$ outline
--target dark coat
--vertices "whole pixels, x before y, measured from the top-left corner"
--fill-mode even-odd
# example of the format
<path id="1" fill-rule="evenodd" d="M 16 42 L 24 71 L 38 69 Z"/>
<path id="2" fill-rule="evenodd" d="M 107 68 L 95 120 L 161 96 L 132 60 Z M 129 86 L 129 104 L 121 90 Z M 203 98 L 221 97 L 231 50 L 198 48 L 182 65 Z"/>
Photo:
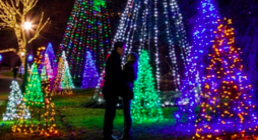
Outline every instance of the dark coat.
<path id="1" fill-rule="evenodd" d="M 136 80 L 137 76 L 137 74 L 132 64 L 130 62 L 128 63 L 124 66 L 123 72 L 122 70 L 123 81 L 124 87 L 123 85 L 123 90 L 122 97 L 128 99 L 133 99 L 134 95 L 133 91 L 134 81 Z"/>
<path id="2" fill-rule="evenodd" d="M 113 50 L 106 63 L 106 65 L 105 72 L 106 70 L 105 77 L 105 81 L 103 87 L 102 93 L 103 93 L 105 99 L 108 97 L 112 97 L 121 95 L 123 82 L 122 77 L 121 59 L 119 54 L 114 50 Z"/>

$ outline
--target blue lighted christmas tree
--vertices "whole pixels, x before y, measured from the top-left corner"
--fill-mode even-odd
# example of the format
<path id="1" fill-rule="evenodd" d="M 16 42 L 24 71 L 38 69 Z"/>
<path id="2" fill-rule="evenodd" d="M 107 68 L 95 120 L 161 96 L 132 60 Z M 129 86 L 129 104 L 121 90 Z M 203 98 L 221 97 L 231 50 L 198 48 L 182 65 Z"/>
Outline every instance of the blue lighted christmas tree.
<path id="1" fill-rule="evenodd" d="M 92 55 L 89 50 L 88 52 L 87 50 L 85 60 L 84 72 L 83 75 L 82 88 L 94 88 L 96 87 L 98 83 L 99 75 L 96 68 L 95 62 L 93 60 Z"/>
<path id="2" fill-rule="evenodd" d="M 194 134 L 195 130 L 194 126 L 196 119 L 196 114 L 198 114 L 198 110 L 197 107 L 200 100 L 201 89 L 203 80 L 205 75 L 204 74 L 205 68 L 208 64 L 208 53 L 211 51 L 213 43 L 212 41 L 215 39 L 215 34 L 213 33 L 217 28 L 217 21 L 219 17 L 218 12 L 212 0 L 201 0 L 198 7 L 198 13 L 193 35 L 193 41 L 194 43 L 191 52 L 191 57 L 192 63 L 188 64 L 189 69 L 187 69 L 185 76 L 186 77 L 182 82 L 182 86 L 181 90 L 182 94 L 178 102 L 179 106 L 179 110 L 175 114 L 177 121 L 177 128 L 176 126 L 177 131 L 184 134 L 190 136 Z"/>
<path id="3" fill-rule="evenodd" d="M 45 55 L 47 55 L 49 59 L 51 66 L 53 69 L 57 67 L 56 58 L 53 48 L 51 43 L 49 43 L 45 52 Z"/>
<path id="4" fill-rule="evenodd" d="M 217 30 L 217 25 L 218 27 L 217 21 L 220 17 L 216 8 L 213 2 L 213 0 L 201 0 L 199 4 L 198 11 L 198 16 L 195 25 L 193 36 L 193 40 L 194 44 L 193 45 L 193 50 L 195 62 L 199 65 L 196 65 L 199 74 L 202 78 L 200 79 L 203 79 L 203 73 L 206 67 L 207 65 L 208 67 L 209 60 L 207 56 L 210 52 L 212 48 L 213 42 L 211 42 L 215 39 L 215 35 L 213 32 Z"/>

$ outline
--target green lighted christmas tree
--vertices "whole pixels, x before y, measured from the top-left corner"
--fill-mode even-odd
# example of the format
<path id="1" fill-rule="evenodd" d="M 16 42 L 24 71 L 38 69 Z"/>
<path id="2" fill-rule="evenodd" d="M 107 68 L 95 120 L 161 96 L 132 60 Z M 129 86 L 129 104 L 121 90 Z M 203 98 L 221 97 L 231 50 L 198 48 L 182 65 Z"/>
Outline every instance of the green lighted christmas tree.
<path id="1" fill-rule="evenodd" d="M 142 52 L 139 59 L 139 66 L 138 77 L 135 83 L 134 84 L 134 99 L 132 102 L 132 118 L 140 122 L 145 121 L 155 121 L 163 119 L 160 100 L 155 88 L 155 85 L 153 76 L 152 69 L 149 63 L 149 57 L 147 51 L 142 51 Z"/>
<path id="2" fill-rule="evenodd" d="M 40 104 L 43 102 L 43 94 L 41 85 L 41 81 L 38 71 L 37 65 L 34 62 L 31 69 L 31 73 L 29 78 L 28 79 L 28 83 L 26 87 L 25 95 L 24 96 L 26 100 L 26 103 L 29 104 L 33 103 Z"/>
<path id="3" fill-rule="evenodd" d="M 11 92 L 8 98 L 9 98 L 9 100 L 7 106 L 6 113 L 3 114 L 3 121 L 10 120 L 16 120 L 21 118 L 24 119 L 29 119 L 30 117 L 30 113 L 23 100 L 23 96 L 18 83 L 17 81 L 13 80 L 10 89 L 11 87 Z"/>

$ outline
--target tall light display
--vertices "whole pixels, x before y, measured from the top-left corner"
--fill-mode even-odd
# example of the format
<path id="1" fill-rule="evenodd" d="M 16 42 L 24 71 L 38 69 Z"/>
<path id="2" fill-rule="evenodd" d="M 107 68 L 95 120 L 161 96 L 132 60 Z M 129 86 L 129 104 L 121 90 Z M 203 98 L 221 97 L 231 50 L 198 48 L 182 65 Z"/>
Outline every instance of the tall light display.
<path id="1" fill-rule="evenodd" d="M 84 71 L 83 75 L 82 88 L 95 88 L 97 85 L 99 79 L 99 75 L 97 71 L 96 66 L 92 58 L 91 52 L 89 51 L 87 51 L 86 54 L 85 62 Z"/>
<path id="2" fill-rule="evenodd" d="M 12 120 L 17 120 L 22 118 L 23 119 L 28 119 L 30 118 L 30 114 L 29 110 L 25 104 L 22 93 L 20 89 L 20 87 L 17 81 L 13 80 L 10 87 L 11 89 L 10 96 L 9 94 L 8 100 L 9 98 L 7 105 L 6 113 L 3 114 L 3 121 Z"/>
<path id="3" fill-rule="evenodd" d="M 222 136 L 239 139 L 244 138 L 248 134 L 252 134 L 257 133 L 258 125 L 257 114 L 255 102 L 251 95 L 253 91 L 252 86 L 248 84 L 248 79 L 243 73 L 243 66 L 241 62 L 240 56 L 241 52 L 239 47 L 238 49 L 235 45 L 234 29 L 230 27 L 232 23 L 231 19 L 218 20 L 219 25 L 215 34 L 216 38 L 213 43 L 212 53 L 209 55 L 210 59 L 209 65 L 206 69 L 206 75 L 204 80 L 203 89 L 201 96 L 201 111 L 197 120 L 195 136 L 192 138 L 201 139 L 218 139 Z"/>
<path id="4" fill-rule="evenodd" d="M 126 7 L 122 15 L 119 26 L 115 35 L 114 42 L 119 41 L 125 41 L 127 45 L 124 56 L 128 54 L 133 51 L 140 53 L 142 49 L 148 49 L 151 53 L 151 59 L 154 63 L 155 69 L 154 68 L 156 83 L 157 91 L 162 90 L 160 87 L 161 80 L 161 76 L 165 73 L 173 73 L 166 79 L 173 79 L 173 85 L 170 86 L 175 90 L 180 90 L 181 84 L 181 78 L 180 74 L 185 70 L 180 69 L 178 60 L 180 60 L 185 68 L 183 69 L 188 69 L 186 64 L 191 63 L 191 61 L 189 56 L 191 47 L 188 42 L 186 36 L 186 32 L 184 28 L 182 14 L 181 14 L 176 0 L 169 1 L 165 0 L 157 1 L 159 0 L 144 0 L 142 1 L 128 0 Z M 166 67 L 168 65 L 167 61 L 172 68 L 170 69 Z M 123 56 L 123 61 L 125 61 L 125 57 Z M 180 54 L 177 57 L 176 54 Z"/>
<path id="5" fill-rule="evenodd" d="M 191 51 L 192 55 L 191 56 L 192 62 L 187 66 L 192 67 L 186 73 L 186 78 L 182 81 L 182 85 L 181 90 L 182 94 L 179 101 L 176 103 L 180 105 L 179 110 L 175 113 L 175 117 L 177 120 L 177 128 L 176 126 L 177 131 L 182 133 L 185 135 L 192 135 L 195 133 L 195 129 L 194 125 L 196 120 L 196 114 L 199 114 L 197 109 L 200 99 L 201 89 L 205 75 L 205 69 L 208 65 L 209 61 L 208 55 L 212 48 L 213 42 L 215 38 L 215 34 L 212 32 L 216 31 L 218 26 L 217 21 L 219 18 L 218 12 L 212 0 L 201 0 L 198 5 L 197 19 L 195 25 L 193 36 L 193 47 Z"/>
<path id="6" fill-rule="evenodd" d="M 61 45 L 60 50 L 65 50 L 67 55 L 68 61 L 70 67 L 72 78 L 75 84 L 80 86 L 83 77 L 83 73 L 85 61 L 86 50 L 90 50 L 92 53 L 94 61 L 97 67 L 97 71 L 100 73 L 105 66 L 105 60 L 111 46 L 111 32 L 110 27 L 111 29 L 108 13 L 106 9 L 106 0 L 76 0 L 70 17 L 67 26 Z M 61 55 L 61 51 L 59 54 Z"/>
<path id="7" fill-rule="evenodd" d="M 154 121 L 161 120 L 164 118 L 163 117 L 160 100 L 156 90 L 155 85 L 154 78 L 152 73 L 152 69 L 149 63 L 149 56 L 147 51 L 143 50 L 140 56 L 138 69 L 139 69 L 138 73 L 138 77 L 134 84 L 134 90 L 133 88 L 134 94 L 134 98 L 132 101 L 132 118 L 135 120 L 140 122 L 145 121 Z"/>
<path id="8" fill-rule="evenodd" d="M 206 58 L 208 53 L 209 54 L 212 49 L 213 42 L 211 42 L 215 39 L 215 35 L 213 32 L 217 30 L 217 25 L 218 27 L 217 20 L 221 18 L 220 17 L 216 8 L 213 2 L 213 0 L 201 0 L 199 4 L 198 11 L 198 16 L 195 25 L 193 36 L 193 43 L 194 41 L 193 48 L 194 58 L 196 63 L 201 65 L 196 65 L 198 72 L 201 77 L 201 81 L 203 79 L 204 71 L 206 67 L 207 67 L 210 60 Z"/>

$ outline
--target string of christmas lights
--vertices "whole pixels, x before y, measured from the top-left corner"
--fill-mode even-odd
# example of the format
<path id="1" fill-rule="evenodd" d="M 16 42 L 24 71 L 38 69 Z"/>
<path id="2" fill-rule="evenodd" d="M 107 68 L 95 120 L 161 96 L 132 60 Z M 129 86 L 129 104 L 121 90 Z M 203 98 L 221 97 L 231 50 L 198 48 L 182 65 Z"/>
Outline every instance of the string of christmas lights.
<path id="1" fill-rule="evenodd" d="M 44 98 L 44 103 L 43 112 L 41 116 L 40 127 L 40 131 L 39 135 L 43 135 L 48 137 L 51 136 L 55 135 L 59 135 L 59 132 L 56 127 L 57 127 L 55 120 L 56 113 L 55 112 L 55 105 L 53 101 L 52 100 L 52 95 L 50 89 L 50 83 L 47 81 L 46 81 L 43 86 L 43 91 L 45 95 Z"/>

